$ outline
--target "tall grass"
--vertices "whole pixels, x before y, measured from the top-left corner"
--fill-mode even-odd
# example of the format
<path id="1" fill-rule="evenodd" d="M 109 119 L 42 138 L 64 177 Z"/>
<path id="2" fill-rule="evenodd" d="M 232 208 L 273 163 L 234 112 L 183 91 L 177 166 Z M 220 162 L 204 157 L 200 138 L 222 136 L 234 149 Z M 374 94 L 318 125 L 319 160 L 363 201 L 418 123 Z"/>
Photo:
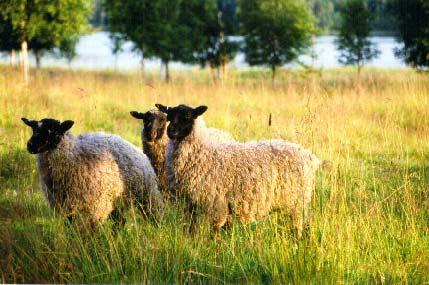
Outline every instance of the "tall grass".
<path id="1" fill-rule="evenodd" d="M 358 96 L 354 84 L 354 73 L 348 69 L 331 70 L 320 73 L 283 72 L 273 87 L 268 74 L 261 72 L 231 72 L 227 82 L 212 83 L 208 73 L 201 71 L 174 74 L 173 83 L 168 85 L 149 74 L 143 81 L 138 74 L 120 74 L 105 72 L 75 72 L 56 70 L 44 70 L 27 86 L 21 85 L 18 72 L 5 67 L 0 67 L 0 282 L 75 283 L 182 283 L 189 282 L 208 283 L 424 283 L 429 281 L 429 76 L 407 70 L 366 70 L 361 79 L 362 84 Z M 140 123 L 129 115 L 130 110 L 146 110 L 158 102 L 170 105 L 182 103 L 208 105 L 209 109 L 205 116 L 208 125 L 228 130 L 239 140 L 266 138 L 282 138 L 300 143 L 314 151 L 318 156 L 333 161 L 333 170 L 319 173 L 312 204 L 312 222 L 305 237 L 297 241 L 289 230 L 288 218 L 276 212 L 265 220 L 249 225 L 235 224 L 215 238 L 203 223 L 196 236 L 190 236 L 182 227 L 185 217 L 177 208 L 169 207 L 165 219 L 158 226 L 146 221 L 133 211 L 129 211 L 126 226 L 115 233 L 109 221 L 90 233 L 78 230 L 50 209 L 39 190 L 34 157 L 26 152 L 25 145 L 31 131 L 20 122 L 22 116 L 39 119 L 45 117 L 74 120 L 73 133 L 101 130 L 118 134 L 140 147 Z M 271 113 L 272 125 L 267 125 Z"/>

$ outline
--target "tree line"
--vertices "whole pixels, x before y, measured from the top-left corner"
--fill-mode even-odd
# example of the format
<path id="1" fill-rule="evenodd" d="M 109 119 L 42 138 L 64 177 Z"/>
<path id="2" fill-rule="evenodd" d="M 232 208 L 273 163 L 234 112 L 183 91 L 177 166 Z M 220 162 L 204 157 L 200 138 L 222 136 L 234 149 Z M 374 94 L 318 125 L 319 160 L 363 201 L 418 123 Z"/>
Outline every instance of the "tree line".
<path id="1" fill-rule="evenodd" d="M 299 55 L 309 52 L 315 35 L 319 34 L 324 29 L 331 29 L 334 23 L 338 36 L 337 45 L 341 52 L 339 61 L 344 64 L 356 65 L 359 71 L 364 63 L 378 55 L 378 50 L 368 39 L 370 33 L 383 21 L 390 22 L 404 48 L 396 51 L 397 56 L 403 58 L 406 63 L 416 68 L 425 69 L 429 68 L 429 3 L 424 0 L 331 0 L 229 0 L 99 0 L 95 2 L 87 0 L 0 0 L 0 51 L 8 51 L 12 54 L 19 50 L 22 58 L 24 78 L 28 80 L 28 63 L 26 59 L 29 49 L 33 52 L 39 67 L 41 55 L 48 52 L 63 56 L 71 60 L 75 54 L 75 47 L 80 34 L 90 31 L 90 23 L 104 21 L 113 41 L 112 51 L 117 54 L 126 40 L 132 42 L 134 50 L 141 54 L 143 67 L 144 59 L 157 58 L 161 60 L 166 80 L 170 80 L 169 65 L 172 61 L 211 67 L 219 75 L 225 73 L 225 66 L 240 50 L 244 53 L 246 62 L 250 65 L 268 66 L 272 72 L 273 80 L 277 69 L 285 64 L 296 61 Z"/>
<path id="2" fill-rule="evenodd" d="M 12 55 L 17 50 L 21 50 L 21 62 L 25 81 L 28 82 L 28 50 L 33 51 L 38 66 L 40 66 L 40 60 L 42 55 L 47 52 L 56 52 L 60 55 L 70 59 L 74 57 L 76 44 L 80 35 L 89 30 L 89 25 L 87 20 L 91 12 L 91 3 L 85 0 L 52 0 L 48 1 L 44 0 L 0 0 L 0 51 L 11 51 Z"/>
<path id="3" fill-rule="evenodd" d="M 306 0 L 315 17 L 318 30 L 322 33 L 329 34 L 336 33 L 339 28 L 339 23 L 341 16 L 341 8 L 346 2 L 346 0 Z M 373 20 L 372 24 L 373 30 L 377 32 L 377 34 L 391 34 L 394 30 L 394 24 L 395 20 L 392 14 L 389 12 L 388 1 L 384 0 L 367 0 L 366 2 Z M 107 20 L 104 13 L 102 5 L 103 0 L 95 0 L 93 16 L 91 18 L 91 24 L 104 29 L 107 25 Z M 216 0 L 221 5 L 230 7 L 224 11 L 229 19 L 235 18 L 234 14 L 237 10 L 238 5 L 236 0 Z M 237 26 L 238 22 L 235 23 Z"/>

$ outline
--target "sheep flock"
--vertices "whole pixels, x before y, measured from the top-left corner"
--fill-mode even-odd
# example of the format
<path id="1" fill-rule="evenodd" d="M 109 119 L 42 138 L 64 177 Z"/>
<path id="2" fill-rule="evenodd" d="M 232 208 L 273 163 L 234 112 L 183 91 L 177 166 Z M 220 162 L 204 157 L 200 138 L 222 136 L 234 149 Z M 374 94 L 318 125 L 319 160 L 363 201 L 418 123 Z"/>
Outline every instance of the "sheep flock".
<path id="1" fill-rule="evenodd" d="M 124 211 L 132 205 L 136 205 L 146 219 L 162 219 L 166 206 L 182 206 L 190 221 L 191 229 L 196 229 L 196 220 L 207 221 L 215 233 L 235 219 L 244 223 L 253 222 L 266 218 L 273 210 L 281 210 L 290 216 L 292 227 L 297 237 L 301 237 L 304 228 L 310 221 L 311 203 L 317 170 L 327 162 L 318 158 L 309 150 L 298 144 L 279 139 L 243 142 L 236 141 L 232 135 L 222 130 L 207 127 L 202 117 L 207 110 L 206 106 L 192 107 L 184 104 L 172 107 L 156 104 L 157 108 L 143 112 L 131 111 L 131 116 L 144 122 L 141 132 L 142 151 L 117 135 L 98 132 L 74 136 L 70 130 L 75 122 L 68 120 L 61 122 L 54 119 L 46 118 L 39 121 L 22 118 L 23 122 L 32 129 L 33 133 L 27 144 L 27 150 L 36 157 L 41 189 L 52 209 L 73 221 L 76 216 L 82 217 L 92 226 L 111 218 L 121 224 L 125 221 Z"/>

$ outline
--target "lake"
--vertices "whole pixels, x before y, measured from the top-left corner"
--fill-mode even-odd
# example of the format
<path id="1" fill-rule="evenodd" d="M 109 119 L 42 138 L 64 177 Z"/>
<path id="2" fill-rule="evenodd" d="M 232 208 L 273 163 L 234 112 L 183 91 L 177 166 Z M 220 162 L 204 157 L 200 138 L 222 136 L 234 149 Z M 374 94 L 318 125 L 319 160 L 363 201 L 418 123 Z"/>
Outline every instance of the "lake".
<path id="1" fill-rule="evenodd" d="M 77 49 L 77 56 L 71 63 L 71 68 L 100 69 L 114 69 L 116 61 L 118 69 L 125 70 L 140 69 L 140 55 L 132 50 L 132 44 L 129 42 L 123 46 L 123 50 L 117 57 L 111 53 L 111 48 L 112 44 L 107 32 L 98 32 L 81 37 Z M 340 66 L 337 59 L 339 54 L 335 46 L 335 36 L 321 36 L 316 38 L 313 49 L 318 58 L 314 59 L 307 56 L 300 57 L 301 61 L 319 68 L 330 68 Z M 371 37 L 371 41 L 376 44 L 378 48 L 381 52 L 380 56 L 367 64 L 368 66 L 388 68 L 394 68 L 405 67 L 405 64 L 394 56 L 394 49 L 401 46 L 397 43 L 393 37 Z M 66 60 L 47 55 L 42 58 L 42 66 L 50 66 L 65 67 L 69 66 Z M 239 54 L 230 65 L 238 68 L 247 67 L 243 54 Z M 160 65 L 160 60 L 145 60 L 145 68 L 152 69 L 158 69 Z M 189 68 L 189 66 L 178 63 L 172 63 L 171 67 L 176 69 Z M 0 61 L 4 63 L 8 63 L 9 59 L 8 54 L 2 54 Z M 30 55 L 30 64 L 35 64 L 34 58 Z"/>

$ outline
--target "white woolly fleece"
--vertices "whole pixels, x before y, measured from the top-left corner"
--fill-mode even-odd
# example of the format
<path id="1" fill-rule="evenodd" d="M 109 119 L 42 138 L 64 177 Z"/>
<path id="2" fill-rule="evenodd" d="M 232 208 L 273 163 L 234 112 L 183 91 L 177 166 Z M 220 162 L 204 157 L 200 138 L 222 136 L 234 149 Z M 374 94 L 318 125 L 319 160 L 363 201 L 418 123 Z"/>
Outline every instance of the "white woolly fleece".
<path id="1" fill-rule="evenodd" d="M 77 137 L 67 132 L 56 149 L 42 153 L 37 155 L 38 166 L 41 188 L 51 206 L 69 216 L 85 213 L 92 224 L 105 220 L 112 211 L 117 203 L 129 204 L 135 202 L 139 203 L 148 214 L 160 214 L 163 209 L 162 199 L 157 187 L 156 176 L 148 158 L 137 148 L 120 137 L 100 132 L 81 135 Z"/>
<path id="2" fill-rule="evenodd" d="M 236 142 L 226 143 L 216 143 L 207 137 L 207 129 L 202 119 L 198 118 L 190 135 L 181 141 L 169 141 L 167 148 L 166 169 L 169 188 L 190 203 L 199 206 L 203 214 L 212 224 L 215 229 L 221 227 L 231 215 L 235 215 L 243 222 L 257 220 L 277 208 L 284 209 L 291 214 L 294 226 L 299 236 L 309 215 L 309 206 L 313 190 L 316 171 L 321 162 L 317 157 L 308 150 L 299 145 L 281 140 L 272 140 L 243 143 Z"/>
<path id="3" fill-rule="evenodd" d="M 158 179 L 158 187 L 160 191 L 165 196 L 173 196 L 174 193 L 170 193 L 168 189 L 167 182 L 165 166 L 166 156 L 166 150 L 169 139 L 167 135 L 167 127 L 162 138 L 158 140 L 149 142 L 145 140 L 143 128 L 141 132 L 141 136 L 143 151 L 149 158 L 154 169 L 155 169 Z M 207 133 L 205 137 L 211 142 L 218 143 L 235 142 L 235 140 L 228 132 L 224 131 L 214 128 L 205 128 Z M 200 124 L 205 124 L 203 120 L 199 119 Z"/>

